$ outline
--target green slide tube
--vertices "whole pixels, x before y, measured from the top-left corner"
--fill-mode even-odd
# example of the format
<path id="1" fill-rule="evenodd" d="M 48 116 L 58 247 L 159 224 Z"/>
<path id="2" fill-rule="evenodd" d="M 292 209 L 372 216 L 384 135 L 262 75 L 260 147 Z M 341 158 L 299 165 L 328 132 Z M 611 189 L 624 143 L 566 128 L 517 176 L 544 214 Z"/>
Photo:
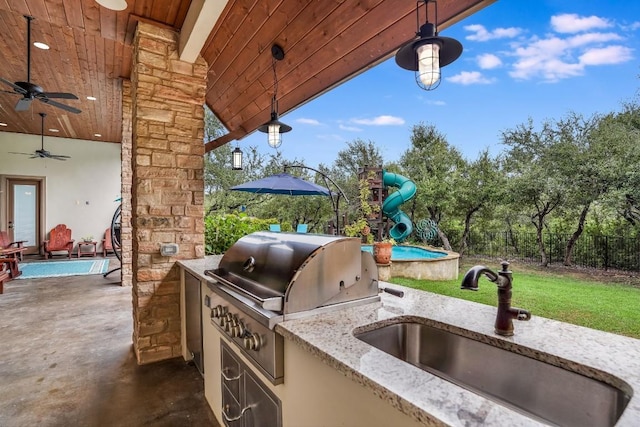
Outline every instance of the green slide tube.
<path id="1" fill-rule="evenodd" d="M 408 201 L 414 197 L 416 192 L 416 186 L 414 182 L 403 176 L 383 170 L 382 176 L 383 178 L 383 185 L 398 188 L 398 190 L 389 195 L 385 200 L 382 206 L 382 213 L 396 224 L 390 229 L 389 234 L 391 238 L 398 242 L 402 242 L 411 234 L 413 227 L 411 220 L 403 211 L 399 209 L 400 205 Z"/>

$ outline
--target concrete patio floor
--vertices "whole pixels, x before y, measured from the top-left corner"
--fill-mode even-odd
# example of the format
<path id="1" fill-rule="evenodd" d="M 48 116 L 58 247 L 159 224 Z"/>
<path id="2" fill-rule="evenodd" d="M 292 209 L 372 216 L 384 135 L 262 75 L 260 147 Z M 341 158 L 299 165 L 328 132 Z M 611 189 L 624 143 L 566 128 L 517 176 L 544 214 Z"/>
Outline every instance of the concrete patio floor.
<path id="1" fill-rule="evenodd" d="M 143 366 L 138 366 L 132 351 L 132 323 L 131 288 L 120 286 L 119 271 L 105 278 L 101 275 L 76 276 L 38 279 L 19 279 L 7 282 L 0 300 L 0 426 L 6 427 L 36 425 L 41 426 L 219 426 L 205 400 L 203 380 L 196 368 L 180 358 Z M 111 258 L 111 267 L 119 265 L 117 259 Z"/>

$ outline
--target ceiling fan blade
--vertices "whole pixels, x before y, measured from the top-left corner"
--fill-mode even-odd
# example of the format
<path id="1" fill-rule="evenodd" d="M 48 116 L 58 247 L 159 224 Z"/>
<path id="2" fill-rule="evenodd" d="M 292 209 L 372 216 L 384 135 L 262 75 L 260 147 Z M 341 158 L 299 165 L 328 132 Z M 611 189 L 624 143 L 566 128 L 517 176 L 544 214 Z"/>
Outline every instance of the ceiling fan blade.
<path id="1" fill-rule="evenodd" d="M 38 100 L 45 103 L 62 109 L 72 113 L 77 114 L 81 113 L 81 110 L 49 99 L 47 98 L 37 97 Z"/>
<path id="2" fill-rule="evenodd" d="M 16 112 L 17 111 L 28 111 L 31 104 L 32 99 L 28 98 L 21 98 L 17 103 L 15 107 Z"/>
<path id="3" fill-rule="evenodd" d="M 79 98 L 75 95 L 70 93 L 52 92 L 48 92 L 38 95 L 38 97 L 54 98 L 61 99 L 77 99 Z"/>
<path id="4" fill-rule="evenodd" d="M 28 155 L 33 155 L 33 153 L 29 153 L 17 152 L 9 152 L 9 154 L 13 154 Z"/>
<path id="5" fill-rule="evenodd" d="M 16 92 L 24 95 L 27 94 L 27 91 L 26 91 L 21 87 L 5 79 L 0 77 L 0 81 L 12 87 L 14 90 Z"/>
<path id="6" fill-rule="evenodd" d="M 49 158 L 57 160 L 66 161 L 66 160 L 71 158 L 70 156 L 60 155 L 51 155 L 47 157 Z"/>

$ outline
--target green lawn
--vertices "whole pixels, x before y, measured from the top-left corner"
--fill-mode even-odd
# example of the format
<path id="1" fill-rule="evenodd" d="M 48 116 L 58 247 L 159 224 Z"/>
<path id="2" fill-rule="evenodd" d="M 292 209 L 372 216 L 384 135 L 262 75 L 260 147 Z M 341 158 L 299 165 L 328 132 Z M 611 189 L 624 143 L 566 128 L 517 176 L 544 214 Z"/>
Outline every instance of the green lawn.
<path id="1" fill-rule="evenodd" d="M 529 311 L 535 316 L 539 316 L 640 339 L 640 286 L 632 284 L 606 283 L 611 281 L 605 277 L 590 278 L 587 274 L 578 275 L 567 272 L 548 272 L 531 266 L 511 264 L 510 268 L 513 272 L 513 292 L 512 305 Z M 493 306 L 497 305 L 497 289 L 495 284 L 488 281 L 484 275 L 480 279 L 478 292 L 460 289 L 460 283 L 463 275 L 472 264 L 468 259 L 461 263 L 459 279 L 450 281 L 430 281 L 399 278 L 392 278 L 390 282 L 435 293 L 477 302 Z M 494 260 L 486 263 L 479 262 L 497 272 L 500 267 Z"/>

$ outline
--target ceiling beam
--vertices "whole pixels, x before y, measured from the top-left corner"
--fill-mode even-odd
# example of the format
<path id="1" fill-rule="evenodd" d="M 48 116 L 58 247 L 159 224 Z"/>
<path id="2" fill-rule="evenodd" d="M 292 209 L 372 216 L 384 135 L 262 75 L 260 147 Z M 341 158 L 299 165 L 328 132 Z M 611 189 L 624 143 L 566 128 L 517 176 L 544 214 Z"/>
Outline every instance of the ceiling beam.
<path id="1" fill-rule="evenodd" d="M 227 4 L 228 0 L 192 0 L 180 33 L 179 44 L 179 52 L 180 60 L 191 63 L 195 62 L 203 47 L 208 37 Z"/>

